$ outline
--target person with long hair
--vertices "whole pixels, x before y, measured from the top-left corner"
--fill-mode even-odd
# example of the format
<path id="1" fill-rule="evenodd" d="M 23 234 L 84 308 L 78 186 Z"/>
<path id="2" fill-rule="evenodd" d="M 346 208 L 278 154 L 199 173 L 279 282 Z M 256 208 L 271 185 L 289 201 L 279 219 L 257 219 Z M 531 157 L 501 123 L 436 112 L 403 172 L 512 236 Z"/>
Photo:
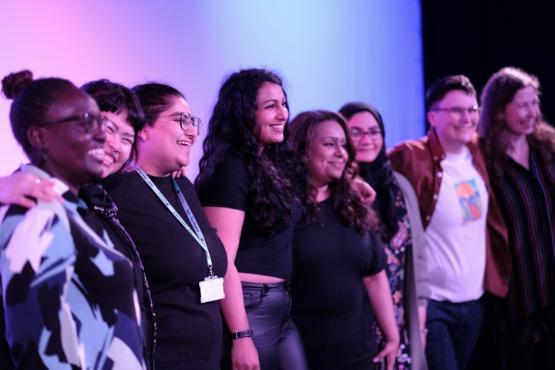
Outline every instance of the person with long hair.
<path id="1" fill-rule="evenodd" d="M 339 114 L 327 111 L 309 111 L 298 114 L 291 122 L 291 141 L 306 171 L 306 186 L 301 196 L 306 210 L 302 221 L 296 228 L 294 239 L 294 270 L 292 286 L 293 300 L 292 312 L 305 346 L 310 369 L 330 369 L 337 370 L 374 369 L 374 363 L 386 359 L 387 369 L 393 369 L 399 343 L 399 335 L 395 323 L 392 300 L 385 270 L 385 256 L 379 238 L 371 231 L 376 223 L 375 215 L 366 208 L 359 196 L 351 187 L 348 170 L 352 167 L 355 157 L 355 148 L 349 136 L 346 122 Z M 373 311 L 385 337 L 383 350 L 377 354 L 373 325 Z"/>
<path id="2" fill-rule="evenodd" d="M 3 365 L 20 369 L 89 368 L 116 368 L 145 369 L 145 365 L 140 314 L 133 265 L 127 257 L 115 249 L 105 227 L 80 197 L 79 191 L 86 183 L 100 179 L 105 169 L 107 153 L 104 148 L 109 124 L 100 114 L 98 106 L 92 98 L 68 81 L 60 78 L 46 78 L 35 80 L 28 70 L 6 76 L 2 82 L 5 95 L 14 100 L 9 114 L 14 135 L 30 159 L 31 164 L 22 167 L 21 172 L 34 174 L 36 183 L 47 179 L 54 184 L 53 190 L 62 197 L 62 201 L 36 201 L 36 206 L 29 209 L 18 206 L 2 207 L 0 269 L 2 284 L 3 320 L 6 344 L 10 356 L 2 356 Z"/>
<path id="3" fill-rule="evenodd" d="M 189 163 L 189 154 L 200 130 L 200 119 L 192 115 L 191 109 L 183 94 L 172 86 L 159 83 L 146 83 L 133 88 L 145 115 L 145 126 L 138 132 L 136 161 L 127 172 L 114 174 L 103 181 L 108 193 L 117 205 L 121 222 L 138 248 L 151 289 L 157 326 L 156 348 L 154 354 L 155 368 L 167 370 L 214 370 L 220 368 L 223 327 L 218 302 L 223 296 L 223 278 L 227 268 L 226 253 L 218 237 L 206 219 L 194 188 L 186 177 L 174 179 L 171 174 Z"/>
<path id="4" fill-rule="evenodd" d="M 387 258 L 387 273 L 394 305 L 396 322 L 400 333 L 400 348 L 396 361 L 395 369 L 426 369 L 425 357 L 422 353 L 426 335 L 425 322 L 426 303 L 429 297 L 429 289 L 427 283 L 426 258 L 426 242 L 418 210 L 418 205 L 414 191 L 407 179 L 399 173 L 392 170 L 386 154 L 385 141 L 385 126 L 381 115 L 375 107 L 362 102 L 351 102 L 342 106 L 339 111 L 347 121 L 351 138 L 356 150 L 356 158 L 359 174 L 378 193 L 372 205 L 379 219 L 379 230 Z M 381 340 L 381 334 L 378 329 L 377 337 Z"/>
<path id="5" fill-rule="evenodd" d="M 273 72 L 262 69 L 245 69 L 232 74 L 223 83 L 210 119 L 207 135 L 203 144 L 204 152 L 200 162 L 200 171 L 196 184 L 203 207 L 211 224 L 217 231 L 227 251 L 229 267 L 225 280 L 225 297 L 221 306 L 232 339 L 231 350 L 231 364 L 223 365 L 235 369 L 306 369 L 302 345 L 295 326 L 290 317 L 290 298 L 288 283 L 292 273 L 292 241 L 294 226 L 301 216 L 302 208 L 297 193 L 294 179 L 299 170 L 299 165 L 287 143 L 289 110 L 281 78 Z"/>
<path id="6" fill-rule="evenodd" d="M 481 97 L 482 109 L 479 122 L 482 147 L 495 193 L 508 229 L 511 258 L 513 265 L 507 298 L 499 301 L 496 319 L 504 324 L 499 334 L 503 352 L 500 358 L 506 369 L 555 369 L 552 351 L 555 346 L 555 130 L 543 120 L 540 105 L 540 86 L 537 78 L 518 68 L 505 67 L 492 75 L 484 87 Z"/>

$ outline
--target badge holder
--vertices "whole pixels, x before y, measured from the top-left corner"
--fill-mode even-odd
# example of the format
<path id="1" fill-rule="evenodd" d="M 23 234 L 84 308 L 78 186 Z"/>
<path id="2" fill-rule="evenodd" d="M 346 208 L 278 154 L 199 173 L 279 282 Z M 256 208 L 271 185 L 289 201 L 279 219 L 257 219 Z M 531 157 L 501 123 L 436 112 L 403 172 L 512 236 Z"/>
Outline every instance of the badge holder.
<path id="1" fill-rule="evenodd" d="M 213 274 L 211 266 L 209 267 L 210 275 L 203 280 L 199 282 L 200 291 L 201 295 L 200 300 L 201 303 L 205 303 L 220 300 L 225 298 L 224 287 L 223 283 L 224 279 Z"/>

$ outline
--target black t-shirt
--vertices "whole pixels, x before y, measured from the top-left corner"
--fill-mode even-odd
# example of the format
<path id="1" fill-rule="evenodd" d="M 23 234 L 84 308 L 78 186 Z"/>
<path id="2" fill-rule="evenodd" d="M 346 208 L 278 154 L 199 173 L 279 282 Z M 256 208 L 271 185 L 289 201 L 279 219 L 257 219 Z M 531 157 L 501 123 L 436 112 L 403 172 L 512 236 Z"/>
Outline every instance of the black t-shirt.
<path id="1" fill-rule="evenodd" d="M 250 212 L 246 212 L 235 263 L 239 272 L 258 274 L 290 279 L 292 271 L 292 239 L 295 225 L 302 213 L 302 207 L 299 203 L 294 206 L 294 214 L 288 226 L 269 235 L 261 233 L 257 228 Z M 246 165 L 237 153 L 230 151 L 219 165 L 217 165 L 212 174 L 199 188 L 199 197 L 204 207 L 222 207 L 245 211 L 249 208 L 250 199 L 248 190 L 249 178 Z"/>
<path id="2" fill-rule="evenodd" d="M 158 327 L 158 332 L 155 359 L 159 369 L 219 369 L 222 339 L 222 322 L 218 302 L 200 303 L 199 283 L 208 275 L 206 256 L 204 251 L 196 241 L 162 203 L 139 175 L 135 172 L 111 176 L 103 182 L 109 194 L 113 198 L 119 209 L 119 218 L 137 246 L 140 253 L 151 289 Z M 176 180 L 194 215 L 206 239 L 213 263 L 214 273 L 220 277 L 224 277 L 227 267 L 227 259 L 225 250 L 215 231 L 208 223 L 192 185 L 185 177 Z M 170 177 L 155 177 L 149 177 L 178 213 L 191 226 L 176 193 L 173 188 Z"/>
<path id="3" fill-rule="evenodd" d="M 385 265 L 385 254 L 379 239 L 369 232 L 362 234 L 352 227 L 345 225 L 333 209 L 333 202 L 330 198 L 320 204 L 320 211 L 316 223 L 297 225 L 294 238 L 294 270 L 292 290 L 292 315 L 302 337 L 309 363 L 311 369 L 372 369 L 372 357 L 376 351 L 375 340 L 372 327 L 373 319 L 369 300 L 363 280 L 364 276 L 373 275 L 382 271 Z"/>
<path id="4" fill-rule="evenodd" d="M 152 365 L 152 353 L 154 345 L 154 314 L 152 310 L 151 302 L 148 296 L 150 291 L 147 287 L 142 268 L 142 261 L 137 254 L 136 247 L 121 224 L 118 218 L 116 205 L 108 195 L 101 183 L 89 183 L 80 187 L 79 196 L 95 214 L 98 221 L 91 220 L 87 214 L 81 214 L 82 218 L 93 228 L 99 221 L 102 225 L 101 230 L 96 232 L 100 235 L 106 231 L 116 250 L 122 253 L 132 262 L 133 266 L 135 282 L 135 286 L 138 296 L 142 318 L 141 323 L 145 336 L 145 361 L 147 365 L 147 369 L 151 369 Z"/>

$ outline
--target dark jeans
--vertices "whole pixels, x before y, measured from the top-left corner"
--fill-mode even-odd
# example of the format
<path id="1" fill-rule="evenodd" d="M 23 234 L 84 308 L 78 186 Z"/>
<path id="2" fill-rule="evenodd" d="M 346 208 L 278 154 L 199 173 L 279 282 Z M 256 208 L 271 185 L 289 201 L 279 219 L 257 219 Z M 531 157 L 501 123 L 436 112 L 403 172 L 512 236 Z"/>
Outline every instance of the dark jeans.
<path id="1" fill-rule="evenodd" d="M 485 311 L 483 300 L 478 300 L 460 303 L 442 302 L 430 300 L 428 304 L 426 325 L 428 330 L 426 349 L 426 354 L 429 370 L 464 370 L 468 364 L 479 336 Z"/>
<path id="2" fill-rule="evenodd" d="M 265 284 L 242 282 L 244 302 L 250 327 L 254 334 L 253 339 L 259 355 L 261 370 L 272 370 L 276 369 L 293 370 L 306 370 L 307 366 L 302 343 L 297 329 L 290 316 L 290 293 L 286 283 Z"/>

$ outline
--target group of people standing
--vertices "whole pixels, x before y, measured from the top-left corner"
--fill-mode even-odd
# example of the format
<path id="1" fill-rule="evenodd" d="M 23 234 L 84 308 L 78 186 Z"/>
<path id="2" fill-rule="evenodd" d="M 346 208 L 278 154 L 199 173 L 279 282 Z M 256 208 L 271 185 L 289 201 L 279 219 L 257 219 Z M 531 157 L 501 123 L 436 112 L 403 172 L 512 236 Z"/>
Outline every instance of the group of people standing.
<path id="1" fill-rule="evenodd" d="M 41 369 L 263 369 L 464 369 L 490 360 L 502 369 L 547 368 L 555 329 L 555 131 L 541 120 L 538 79 L 520 70 L 506 67 L 492 76 L 482 95 L 482 112 L 473 86 L 465 76 L 449 76 L 436 81 L 427 92 L 427 117 L 431 127 L 425 138 L 400 144 L 388 154 L 384 145 L 385 125 L 378 110 L 366 103 L 349 102 L 337 111 L 304 111 L 290 120 L 288 100 L 280 76 L 265 69 L 244 69 L 229 75 L 223 83 L 208 124 L 198 178 L 192 184 L 182 173 L 201 126 L 183 93 L 166 84 L 148 83 L 129 88 L 107 80 L 92 81 L 79 89 L 63 78 L 34 79 L 28 70 L 6 76 L 2 82 L 4 94 L 14 100 L 9 114 L 13 133 L 31 162 L 0 182 L 0 267 L 3 333 L 0 354 L 2 368 Z"/>

